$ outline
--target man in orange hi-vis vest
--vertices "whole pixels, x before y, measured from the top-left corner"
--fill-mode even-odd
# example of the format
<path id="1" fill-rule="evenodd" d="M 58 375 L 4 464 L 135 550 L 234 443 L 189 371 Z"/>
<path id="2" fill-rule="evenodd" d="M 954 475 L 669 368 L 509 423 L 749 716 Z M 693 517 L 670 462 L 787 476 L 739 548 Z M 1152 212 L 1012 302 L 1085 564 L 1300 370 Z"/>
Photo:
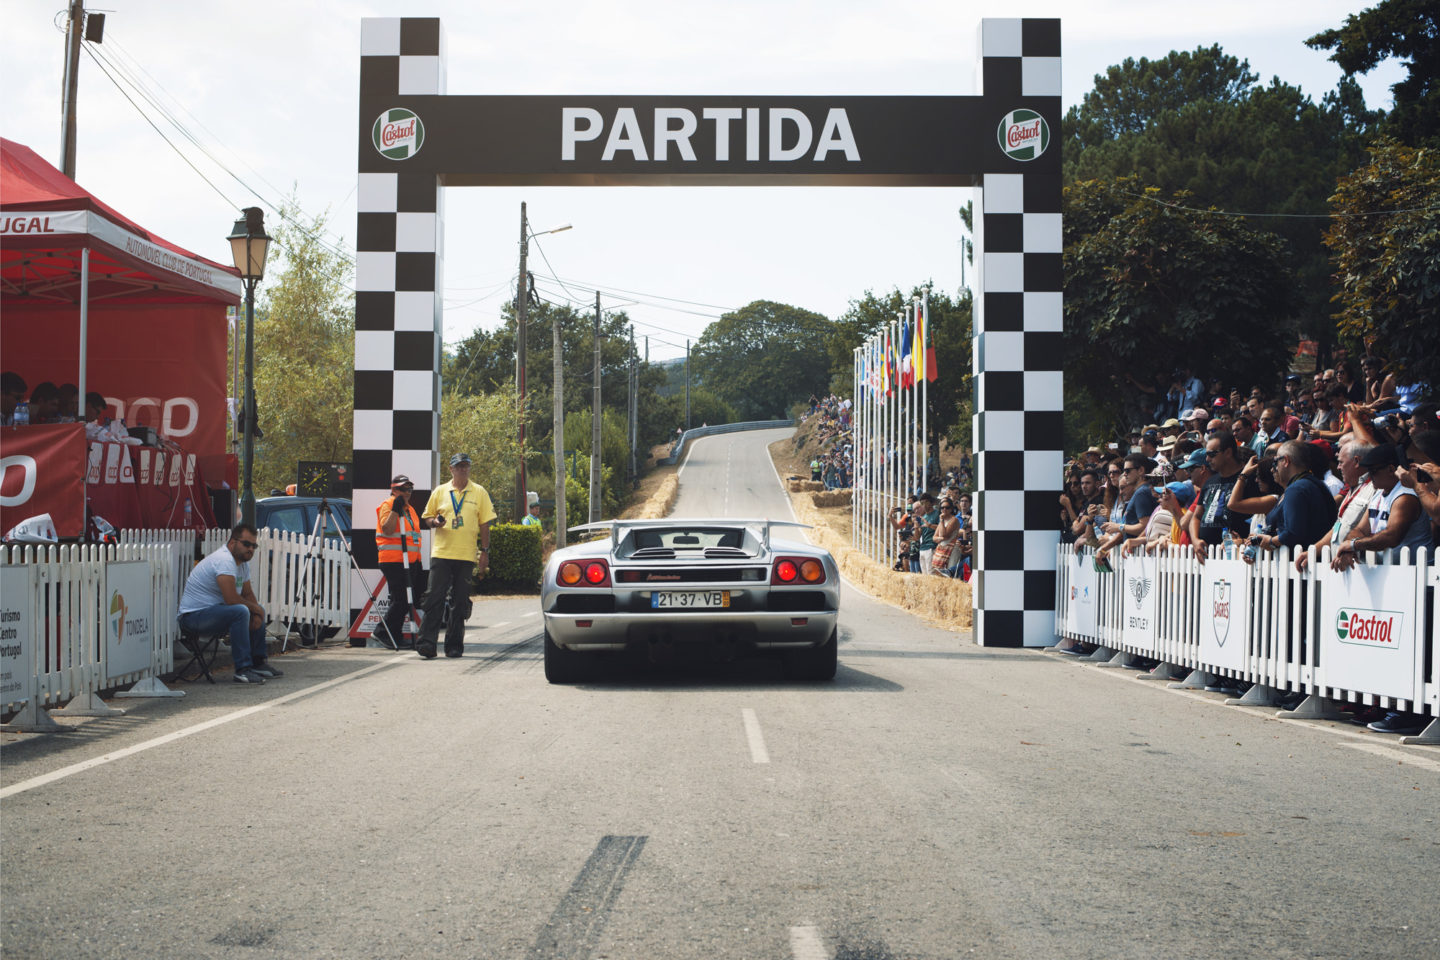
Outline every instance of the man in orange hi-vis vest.
<path id="1" fill-rule="evenodd" d="M 389 608 L 384 618 L 383 629 L 398 649 L 413 649 L 414 643 L 405 639 L 403 629 L 406 616 L 411 607 L 412 593 L 417 602 L 420 595 L 420 524 L 418 514 L 408 502 L 415 486 L 408 476 L 401 474 L 392 478 L 391 489 L 392 497 L 382 502 L 377 508 L 376 542 L 380 568 L 384 574 L 389 588 Z M 374 635 L 383 642 L 388 638 L 378 628 Z"/>

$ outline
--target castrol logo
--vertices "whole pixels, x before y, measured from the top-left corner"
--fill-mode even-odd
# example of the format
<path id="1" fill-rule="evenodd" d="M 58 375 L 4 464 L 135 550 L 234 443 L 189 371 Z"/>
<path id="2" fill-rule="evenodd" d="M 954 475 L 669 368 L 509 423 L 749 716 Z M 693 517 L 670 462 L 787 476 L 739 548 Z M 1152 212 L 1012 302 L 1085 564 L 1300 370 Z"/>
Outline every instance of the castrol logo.
<path id="1" fill-rule="evenodd" d="M 1403 626 L 1403 613 L 1395 611 L 1340 609 L 1335 626 L 1337 639 L 1343 643 L 1378 648 L 1395 649 Z"/>
<path id="2" fill-rule="evenodd" d="M 372 140 L 375 147 L 382 156 L 394 160 L 403 160 L 415 155 L 423 145 L 425 132 L 423 123 L 415 113 L 405 108 L 392 108 L 382 112 L 372 127 Z"/>
<path id="3" fill-rule="evenodd" d="M 1010 158 L 1020 161 L 1034 160 L 1044 153 L 1050 140 L 1050 129 L 1042 116 L 1034 111 L 1026 109 L 1016 109 L 1007 114 L 1001 121 L 997 130 L 997 140 L 1002 151 Z"/>

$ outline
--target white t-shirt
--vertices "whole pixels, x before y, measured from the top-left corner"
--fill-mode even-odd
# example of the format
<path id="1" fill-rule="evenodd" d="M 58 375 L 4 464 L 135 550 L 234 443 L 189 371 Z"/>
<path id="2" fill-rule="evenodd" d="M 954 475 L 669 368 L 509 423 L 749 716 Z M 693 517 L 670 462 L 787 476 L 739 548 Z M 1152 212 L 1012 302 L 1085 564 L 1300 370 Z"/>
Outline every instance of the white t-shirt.
<path id="1" fill-rule="evenodd" d="M 237 594 L 249 579 L 249 563 L 237 561 L 226 544 L 197 563 L 186 582 L 179 608 L 181 614 L 200 610 L 225 603 L 216 579 L 220 575 L 234 576 Z"/>
<path id="2" fill-rule="evenodd" d="M 1404 496 L 1416 496 L 1414 490 L 1397 482 L 1387 494 L 1377 491 L 1370 502 L 1368 511 L 1371 536 L 1376 535 L 1388 528 L 1394 505 Z M 1423 510 L 1418 510 L 1418 516 L 1397 546 L 1391 550 L 1391 561 L 1396 562 L 1401 560 L 1402 552 L 1407 548 L 1413 549 L 1428 546 L 1430 542 L 1428 517 Z"/>

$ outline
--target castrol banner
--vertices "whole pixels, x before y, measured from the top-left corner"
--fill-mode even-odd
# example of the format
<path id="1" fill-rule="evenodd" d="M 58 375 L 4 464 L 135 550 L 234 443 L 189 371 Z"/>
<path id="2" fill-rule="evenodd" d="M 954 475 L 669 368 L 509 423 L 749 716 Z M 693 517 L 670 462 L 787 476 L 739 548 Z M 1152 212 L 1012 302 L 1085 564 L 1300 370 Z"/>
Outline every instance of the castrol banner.
<path id="1" fill-rule="evenodd" d="M 49 513 L 59 537 L 79 537 L 83 534 L 85 493 L 86 443 L 83 424 L 62 424 L 0 427 L 0 536 L 31 516 Z"/>
<path id="2" fill-rule="evenodd" d="M 1415 698 L 1415 648 L 1418 614 L 1415 567 L 1411 566 L 1373 566 L 1359 564 L 1342 574 L 1326 569 L 1321 580 L 1323 591 L 1319 629 L 1325 684 L 1344 689 L 1354 689 L 1406 700 Z"/>
<path id="3" fill-rule="evenodd" d="M 130 307 L 108 305 L 90 313 L 87 353 L 86 390 L 104 396 L 107 416 L 126 421 L 127 426 L 149 426 L 199 457 L 206 475 L 222 476 L 226 442 L 227 408 L 227 322 L 223 305 L 149 304 Z M 7 314 L 0 330 L 0 348 L 4 369 L 20 373 L 30 390 L 44 382 L 78 385 L 79 329 L 78 307 L 30 304 L 24 313 Z M 83 415 L 83 400 L 74 415 Z"/>

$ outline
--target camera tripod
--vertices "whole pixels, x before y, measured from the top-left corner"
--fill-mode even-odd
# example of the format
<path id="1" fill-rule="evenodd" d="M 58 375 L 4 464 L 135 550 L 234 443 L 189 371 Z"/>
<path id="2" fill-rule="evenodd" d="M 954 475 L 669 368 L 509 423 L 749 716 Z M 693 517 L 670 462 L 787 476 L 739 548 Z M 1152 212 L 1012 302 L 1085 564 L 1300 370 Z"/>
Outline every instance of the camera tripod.
<path id="1" fill-rule="evenodd" d="M 306 627 L 310 629 L 311 645 L 318 644 L 321 632 L 320 619 L 321 600 L 328 585 L 333 590 L 335 585 L 321 583 L 325 545 L 322 535 L 327 519 L 333 522 L 337 531 L 345 527 L 327 496 L 321 498 L 310 537 L 309 547 L 295 574 L 293 593 L 282 622 L 286 627 L 281 652 L 288 647 L 290 633 L 293 627 L 304 642 Z M 349 542 L 341 535 L 339 540 L 349 559 L 351 568 L 357 573 L 368 595 L 371 590 L 365 573 L 356 561 Z M 310 614 L 308 621 L 303 615 L 306 611 Z"/>

